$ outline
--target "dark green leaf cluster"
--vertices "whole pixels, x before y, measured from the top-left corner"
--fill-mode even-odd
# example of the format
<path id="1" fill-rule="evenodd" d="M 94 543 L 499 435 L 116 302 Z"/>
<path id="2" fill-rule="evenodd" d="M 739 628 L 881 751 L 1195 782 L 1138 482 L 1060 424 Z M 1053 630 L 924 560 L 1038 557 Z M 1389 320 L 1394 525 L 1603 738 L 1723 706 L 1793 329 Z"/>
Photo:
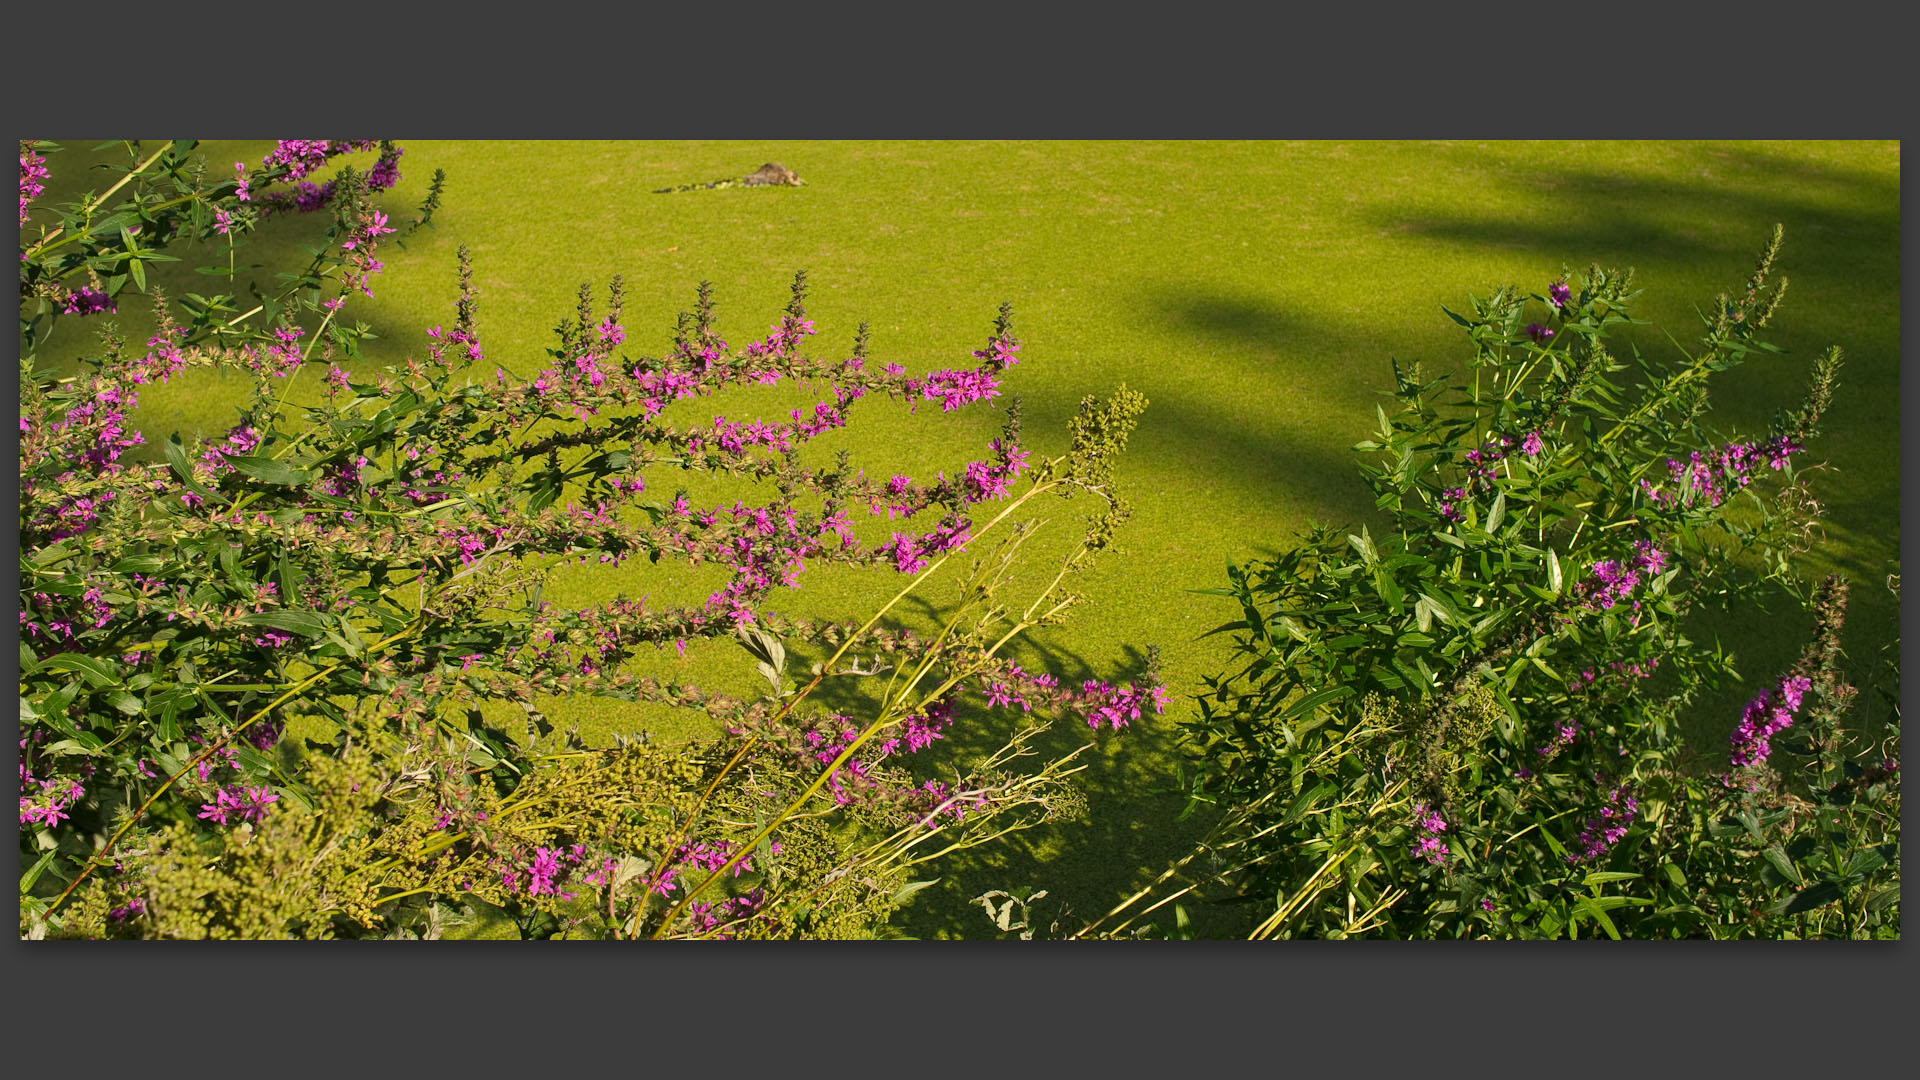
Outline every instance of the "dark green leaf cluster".
<path id="1" fill-rule="evenodd" d="M 1223 822 L 1207 845 L 1214 876 L 1190 879 L 1190 890 L 1254 905 L 1254 936 L 1413 937 L 1872 935 L 1898 907 L 1880 864 L 1897 850 L 1896 773 L 1878 774 L 1872 811 L 1840 808 L 1841 758 L 1876 748 L 1874 725 L 1853 717 L 1833 659 L 1802 666 L 1816 672 L 1795 737 L 1821 730 L 1829 759 L 1818 779 L 1757 785 L 1776 794 L 1766 809 L 1742 809 L 1752 777 L 1729 779 L 1718 751 L 1685 745 L 1699 694 L 1736 677 L 1730 658 L 1688 637 L 1694 609 L 1747 602 L 1764 580 L 1809 601 L 1822 628 L 1840 617 L 1796 572 L 1796 556 L 1810 545 L 1819 510 L 1794 459 L 1817 434 L 1839 363 L 1837 348 L 1814 365 L 1806 401 L 1780 416 L 1769 440 L 1739 441 L 1707 427 L 1709 376 L 1779 350 L 1761 339 L 1786 285 L 1770 281 L 1781 242 L 1777 229 L 1741 295 L 1717 299 L 1699 346 L 1660 359 L 1612 344 L 1632 319 L 1632 275 L 1596 268 L 1532 294 L 1510 286 L 1446 314 L 1465 331 L 1471 351 L 1460 371 L 1435 377 L 1395 364 L 1395 406 L 1357 449 L 1384 523 L 1351 532 L 1317 527 L 1289 552 L 1227 571 L 1242 617 L 1217 629 L 1235 635 L 1236 664 L 1208 682 L 1186 736 L 1194 767 L 1193 800 L 1217 807 Z M 1793 835 L 1764 881 L 1755 849 Z"/>

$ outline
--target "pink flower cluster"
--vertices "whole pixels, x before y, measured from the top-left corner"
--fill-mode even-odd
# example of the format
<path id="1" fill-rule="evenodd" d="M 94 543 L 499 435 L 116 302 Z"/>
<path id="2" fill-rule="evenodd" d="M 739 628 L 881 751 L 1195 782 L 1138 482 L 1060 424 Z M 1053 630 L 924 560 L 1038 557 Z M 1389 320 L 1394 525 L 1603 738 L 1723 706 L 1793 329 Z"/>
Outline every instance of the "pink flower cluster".
<path id="1" fill-rule="evenodd" d="M 300 344 L 305 335 L 300 326 L 281 324 L 275 326 L 272 331 L 274 342 L 266 346 L 264 358 L 255 355 L 251 347 L 246 350 L 250 366 L 253 370 L 278 378 L 283 378 L 293 373 L 300 365 L 303 359 Z"/>
<path id="2" fill-rule="evenodd" d="M 126 412 L 138 404 L 137 394 L 105 380 L 95 380 L 91 398 L 69 409 L 52 430 L 64 435 L 70 446 L 85 445 L 81 458 L 93 471 L 105 470 L 117 462 L 124 451 L 145 442 L 141 432 L 128 430 Z"/>
<path id="3" fill-rule="evenodd" d="M 1119 686 L 1095 679 L 1084 680 L 1078 690 L 1060 687 L 1056 678 L 1050 674 L 1025 672 L 1016 664 L 1007 664 L 1005 676 L 987 678 L 983 691 L 988 707 L 1018 707 L 1030 713 L 1035 706 L 1055 706 L 1083 716 L 1090 727 L 1097 730 L 1104 724 L 1116 731 L 1143 717 L 1147 707 L 1151 706 L 1155 714 L 1163 714 L 1170 697 L 1165 686 L 1135 681 Z"/>
<path id="4" fill-rule="evenodd" d="M 804 339 L 816 333 L 814 321 L 788 313 L 779 323 L 771 326 L 765 341 L 749 342 L 744 351 L 749 358 L 762 361 L 782 361 L 791 359 Z M 753 371 L 754 380 L 763 385 L 777 385 L 779 376 L 777 370 L 770 368 L 761 368 Z"/>
<path id="5" fill-rule="evenodd" d="M 1637 814 L 1638 804 L 1637 798 L 1625 783 L 1613 788 L 1608 794 L 1607 802 L 1598 813 L 1587 818 L 1576 841 L 1577 849 L 1564 856 L 1567 862 L 1577 864 L 1591 863 L 1597 861 L 1626 835 Z"/>
<path id="6" fill-rule="evenodd" d="M 173 374 L 178 374 L 186 365 L 186 358 L 180 347 L 182 333 L 178 327 L 164 325 L 146 341 L 149 351 L 143 359 L 132 366 L 128 374 L 130 381 L 138 385 L 147 384 L 157 377 L 162 383 L 168 382 Z"/>
<path id="7" fill-rule="evenodd" d="M 966 501 L 970 503 L 1003 498 L 1010 494 L 1012 481 L 1027 467 L 1029 452 L 997 439 L 990 443 L 990 448 L 996 452 L 998 459 L 995 463 L 971 462 L 966 466 L 963 480 Z"/>
<path id="8" fill-rule="evenodd" d="M 1756 477 L 1755 470 L 1763 463 L 1775 470 L 1782 469 L 1792 454 L 1803 451 L 1803 447 L 1789 436 L 1778 436 L 1759 443 L 1734 442 L 1706 456 L 1694 451 L 1686 463 L 1668 458 L 1672 490 L 1642 478 L 1640 487 L 1650 503 L 1660 509 L 1686 509 L 1703 503 L 1709 508 L 1716 507 L 1751 484 Z"/>
<path id="9" fill-rule="evenodd" d="M 262 160 L 262 168 L 267 169 L 286 166 L 286 178 L 291 181 L 300 180 L 325 164 L 330 158 L 339 154 L 370 149 L 376 145 L 377 140 L 279 140 L 274 148 Z"/>
<path id="10" fill-rule="evenodd" d="M 1441 837 L 1447 829 L 1447 823 L 1438 812 L 1423 802 L 1414 807 L 1415 824 L 1420 832 L 1410 850 L 1411 855 L 1424 859 L 1434 866 L 1446 866 L 1450 858 L 1449 846 Z"/>
<path id="11" fill-rule="evenodd" d="M 1643 578 L 1653 578 L 1664 572 L 1667 566 L 1667 555 L 1645 540 L 1636 543 L 1636 554 L 1628 561 L 1602 560 L 1591 566 L 1591 579 L 1581 583 L 1579 591 L 1586 599 L 1585 608 L 1590 611 L 1608 610 L 1620 604 L 1629 603 L 1637 612 L 1641 602 L 1631 599 L 1632 592 L 1642 583 Z"/>
<path id="12" fill-rule="evenodd" d="M 1557 726 L 1554 737 L 1546 744 L 1538 748 L 1536 752 L 1541 759 L 1551 759 L 1573 744 L 1579 733 L 1579 724 L 1575 721 L 1570 719 L 1563 721 Z"/>
<path id="13" fill-rule="evenodd" d="M 970 538 L 971 523 L 969 519 L 956 515 L 948 515 L 932 531 L 920 536 L 903 533 L 893 533 L 890 543 L 882 548 L 882 553 L 890 557 L 897 572 L 910 574 L 919 573 L 929 565 L 930 557 L 965 547 Z"/>
<path id="14" fill-rule="evenodd" d="M 272 151 L 263 158 L 262 167 L 268 171 L 285 166 L 284 179 L 296 182 L 293 191 L 270 193 L 259 198 L 263 212 L 270 213 L 291 209 L 303 213 L 316 211 L 329 205 L 337 192 L 337 180 L 318 185 L 304 179 L 338 154 L 368 150 L 378 145 L 379 140 L 280 140 Z M 389 144 L 366 175 L 367 187 L 374 191 L 388 190 L 401 179 L 397 163 L 405 150 Z M 240 186 L 236 193 L 241 201 L 253 201 L 243 163 L 236 163 Z"/>
<path id="15" fill-rule="evenodd" d="M 65 812 L 85 794 L 84 786 L 77 780 L 69 777 L 49 777 L 36 781 L 39 791 L 33 796 L 22 794 L 19 798 L 20 821 L 22 825 L 39 823 L 51 828 L 70 815 Z M 35 777 L 22 762 L 20 790 L 25 791 L 29 783 L 36 783 Z"/>
<path id="16" fill-rule="evenodd" d="M 987 400 L 999 396 L 999 380 L 992 372 L 985 370 L 943 370 L 932 373 L 924 380 L 907 380 L 904 387 L 910 397 L 917 396 L 929 401 L 940 401 L 944 412 L 952 412 L 976 401 Z"/>
<path id="17" fill-rule="evenodd" d="M 109 295 L 103 291 L 83 287 L 68 294 L 62 314 L 86 316 L 104 312 L 117 314 L 117 306 Z"/>
<path id="18" fill-rule="evenodd" d="M 1609 663 L 1604 671 L 1590 667 L 1585 669 L 1580 676 L 1568 682 L 1567 688 L 1570 693 L 1592 690 L 1598 681 L 1604 681 L 1609 674 L 1616 676 L 1629 676 L 1639 679 L 1649 678 L 1660 665 L 1660 657 L 1654 656 L 1643 662 L 1614 661 Z"/>
<path id="19" fill-rule="evenodd" d="M 439 499 L 439 494 L 430 494 L 426 489 L 431 488 L 442 492 L 465 478 L 465 474 L 458 471 L 449 473 L 440 467 L 448 462 L 443 458 L 436 463 L 433 456 L 442 453 L 442 448 L 431 444 L 422 446 L 416 444 L 405 447 L 405 463 L 400 465 L 392 480 L 402 486 L 401 495 L 418 506 Z"/>
<path id="20" fill-rule="evenodd" d="M 694 929 L 706 933 L 712 933 L 716 939 L 729 939 L 733 934 L 722 928 L 756 913 L 766 901 L 765 889 L 756 887 L 744 894 L 713 902 L 693 901 L 688 904 L 686 913 Z"/>
<path id="21" fill-rule="evenodd" d="M 508 892 L 522 892 L 530 896 L 548 895 L 561 900 L 573 899 L 575 894 L 561 891 L 556 880 L 565 877 L 585 859 L 586 849 L 582 843 L 566 848 L 538 847 L 529 865 L 523 868 L 508 866 L 502 870 L 503 886 Z M 524 887 L 519 880 L 523 874 L 528 878 Z"/>
<path id="22" fill-rule="evenodd" d="M 984 691 L 989 707 L 1009 707 L 1016 704 L 1025 712 L 1031 712 L 1033 706 L 1027 695 L 1029 686 L 1042 693 L 1058 690 L 1056 677 L 1046 673 L 1031 674 L 1024 672 L 1018 664 L 1008 664 L 1008 678 L 989 680 Z"/>
<path id="23" fill-rule="evenodd" d="M 1020 342 L 1007 330 L 998 330 L 990 339 L 986 348 L 973 351 L 971 355 L 982 362 L 985 367 L 997 372 L 1003 372 L 1018 363 L 1017 354 L 1021 347 Z"/>
<path id="24" fill-rule="evenodd" d="M 238 425 L 229 431 L 222 444 L 209 446 L 202 454 L 194 469 L 196 476 L 204 483 L 211 483 L 224 473 L 232 471 L 235 467 L 225 459 L 229 457 L 248 455 L 260 445 L 261 434 L 250 426 Z M 182 498 L 189 506 L 196 506 L 205 500 L 191 491 L 183 493 Z"/>
<path id="25" fill-rule="evenodd" d="M 384 269 L 384 263 L 372 258 L 380 237 L 398 231 L 388 225 L 388 218 L 385 213 L 370 209 L 361 213 L 341 246 L 346 255 L 342 286 L 347 289 L 356 288 L 371 299 L 370 279 Z"/>
<path id="26" fill-rule="evenodd" d="M 20 171 L 19 194 L 19 223 L 23 226 L 29 219 L 28 203 L 44 191 L 43 181 L 51 175 L 45 164 L 45 158 L 23 144 L 19 158 Z"/>
<path id="27" fill-rule="evenodd" d="M 1794 675 L 1782 678 L 1776 686 L 1764 690 L 1746 706 L 1740 723 L 1730 737 L 1731 745 L 1730 764 L 1736 769 L 1762 765 L 1771 754 L 1770 738 L 1791 726 L 1811 683 L 1807 677 Z"/>
<path id="28" fill-rule="evenodd" d="M 330 465 L 323 469 L 322 479 L 315 484 L 318 490 L 333 497 L 348 498 L 360 489 L 362 477 L 362 470 L 372 463 L 363 455 L 356 455 L 353 461 Z"/>
<path id="29" fill-rule="evenodd" d="M 263 821 L 272 803 L 277 802 L 280 797 L 265 786 L 230 789 L 223 786 L 216 789 L 214 803 L 203 804 L 197 817 L 224 826 L 236 821 Z"/>
<path id="30" fill-rule="evenodd" d="M 476 335 L 458 328 L 445 332 L 441 326 L 437 325 L 427 332 L 433 343 L 427 348 L 432 362 L 449 368 L 452 364 L 444 358 L 448 348 L 458 347 L 462 350 L 460 354 L 469 363 L 477 363 L 485 359 Z M 620 336 L 624 339 L 624 331 Z"/>
<path id="31" fill-rule="evenodd" d="M 923 715 L 908 716 L 901 726 L 904 737 L 895 736 L 881 742 L 876 759 L 883 759 L 896 753 L 904 743 L 907 753 L 916 753 L 944 737 L 945 731 L 951 727 L 955 718 L 955 709 L 951 700 L 939 700 L 928 705 Z"/>
<path id="32" fill-rule="evenodd" d="M 1156 714 L 1163 714 L 1169 697 L 1164 686 L 1143 687 L 1136 683 L 1130 683 L 1122 689 L 1101 681 L 1089 679 L 1082 684 L 1081 703 L 1090 727 L 1098 731 L 1103 721 L 1116 731 L 1127 725 L 1129 720 L 1142 719 L 1144 705 L 1151 705 Z"/>
<path id="33" fill-rule="evenodd" d="M 1537 456 L 1545 447 L 1538 431 L 1532 431 L 1520 441 L 1507 434 L 1495 435 L 1464 455 L 1466 479 L 1463 484 L 1445 490 L 1437 510 L 1443 519 L 1457 523 L 1465 518 L 1459 504 L 1478 494 L 1492 491 L 1495 485 L 1497 464 L 1506 458 L 1516 445 L 1529 456 Z"/>

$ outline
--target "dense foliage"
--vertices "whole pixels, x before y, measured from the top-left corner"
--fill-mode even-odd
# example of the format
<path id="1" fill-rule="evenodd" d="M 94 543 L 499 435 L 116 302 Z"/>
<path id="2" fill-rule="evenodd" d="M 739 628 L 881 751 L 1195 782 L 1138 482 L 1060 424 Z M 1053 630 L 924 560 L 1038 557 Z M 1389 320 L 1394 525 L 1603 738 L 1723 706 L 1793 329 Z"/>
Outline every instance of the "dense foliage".
<path id="1" fill-rule="evenodd" d="M 1849 586 L 1837 577 L 1809 586 L 1795 572 L 1820 510 L 1800 461 L 1817 436 L 1840 367 L 1837 347 L 1813 365 L 1805 404 L 1778 417 L 1765 439 L 1717 437 L 1707 426 L 1709 376 L 1776 350 L 1761 339 L 1787 284 L 1770 282 L 1781 239 L 1777 230 L 1742 293 L 1715 301 L 1699 344 L 1672 360 L 1615 355 L 1610 342 L 1631 322 L 1631 271 L 1560 278 L 1540 296 L 1505 287 L 1453 317 L 1473 350 L 1462 373 L 1434 378 L 1396 366 L 1396 411 L 1379 410 L 1379 433 L 1356 447 L 1387 526 L 1351 534 L 1320 528 L 1290 552 L 1230 572 L 1239 662 L 1209 684 L 1187 732 L 1197 771 L 1193 797 L 1220 806 L 1224 821 L 1200 852 L 1091 931 L 1113 933 L 1194 893 L 1256 905 L 1252 936 L 1539 937 L 1595 935 L 1673 937 L 1898 936 L 1897 668 L 1882 666 L 1880 695 L 1857 695 L 1838 645 Z M 1767 674 L 1722 757 L 1687 744 L 1690 711 L 1705 690 L 1736 676 L 1729 657 L 1689 638 L 1690 617 L 1707 610 L 1750 610 L 1765 585 L 1798 597 L 1812 616 L 1812 642 L 1790 671 Z"/>

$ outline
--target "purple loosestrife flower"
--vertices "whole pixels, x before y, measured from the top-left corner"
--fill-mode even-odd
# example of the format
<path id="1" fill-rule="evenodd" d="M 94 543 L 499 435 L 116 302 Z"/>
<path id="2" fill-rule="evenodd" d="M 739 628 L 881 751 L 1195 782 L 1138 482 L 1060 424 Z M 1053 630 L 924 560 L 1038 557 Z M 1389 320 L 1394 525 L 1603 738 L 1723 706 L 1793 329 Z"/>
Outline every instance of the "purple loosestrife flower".
<path id="1" fill-rule="evenodd" d="M 1775 735 L 1791 726 L 1811 683 L 1806 676 L 1787 676 L 1776 685 L 1764 690 L 1745 707 L 1741 722 L 1730 737 L 1731 745 L 1730 764 L 1736 769 L 1760 766 L 1767 760 L 1771 752 L 1770 740 Z"/>
<path id="2" fill-rule="evenodd" d="M 376 191 L 391 189 L 402 178 L 398 168 L 398 160 L 405 152 L 403 148 L 395 145 L 384 150 L 366 176 L 369 189 Z"/>
<path id="3" fill-rule="evenodd" d="M 1702 502 L 1711 509 L 1753 483 L 1755 467 L 1764 462 L 1776 470 L 1784 468 L 1791 455 L 1805 449 L 1790 437 L 1780 436 L 1759 444 L 1734 442 L 1706 456 L 1694 451 L 1685 463 L 1670 458 L 1667 462 L 1674 490 L 1668 491 L 1644 478 L 1640 482 L 1643 493 L 1657 509 L 1688 509 Z"/>
<path id="4" fill-rule="evenodd" d="M 117 314 L 117 306 L 106 292 L 84 287 L 69 294 L 63 309 L 64 314 L 86 316 L 105 312 Z"/>
<path id="5" fill-rule="evenodd" d="M 1586 608 L 1590 611 L 1609 610 L 1620 604 L 1629 603 L 1637 611 L 1641 603 L 1630 596 L 1644 579 L 1658 576 L 1667 566 L 1667 555 L 1644 540 L 1636 543 L 1636 553 L 1630 561 L 1601 560 L 1591 565 L 1592 578 L 1581 583 L 1579 591 L 1587 597 Z"/>
<path id="6" fill-rule="evenodd" d="M 147 908 L 147 901 L 143 898 L 135 898 L 124 905 L 113 909 L 109 913 L 109 919 L 116 923 L 128 921 L 145 913 Z"/>
<path id="7" fill-rule="evenodd" d="M 45 158 L 23 144 L 19 158 L 20 170 L 19 197 L 19 224 L 26 224 L 29 216 L 28 203 L 44 191 L 44 186 L 41 182 L 49 177 L 50 173 L 45 166 Z"/>
<path id="8" fill-rule="evenodd" d="M 1544 447 L 1539 431 L 1532 431 L 1524 439 L 1521 446 L 1522 451 L 1530 457 L 1536 457 L 1541 453 Z"/>
<path id="9" fill-rule="evenodd" d="M 253 787 L 230 789 L 223 786 L 216 789 L 214 802 L 202 805 L 198 818 L 224 826 L 236 821 L 264 821 L 271 804 L 280 798 L 267 787 Z"/>
<path id="10" fill-rule="evenodd" d="M 966 371 L 944 370 L 929 375 L 920 392 L 926 401 L 940 401 L 944 412 L 951 412 L 974 402 L 1000 396 L 998 379 L 988 372 L 973 370 Z"/>
<path id="11" fill-rule="evenodd" d="M 76 780 L 64 777 L 48 777 L 37 781 L 38 793 L 32 797 L 24 794 L 19 797 L 20 819 L 21 825 L 39 823 L 51 828 L 70 816 L 65 811 L 85 795 L 85 788 Z M 33 779 L 31 771 L 26 771 L 23 762 L 21 782 L 22 790 Z"/>
<path id="12" fill-rule="evenodd" d="M 528 871 L 530 879 L 527 892 L 531 895 L 556 895 L 553 878 L 564 869 L 555 852 L 545 847 L 539 847 Z"/>
<path id="13" fill-rule="evenodd" d="M 1140 720 L 1143 714 L 1143 706 L 1152 705 L 1156 714 L 1162 714 L 1168 698 L 1165 688 L 1160 686 L 1143 687 L 1136 683 L 1130 683 L 1123 689 L 1095 680 L 1086 680 L 1082 688 L 1082 707 L 1086 709 L 1087 721 L 1090 727 L 1097 730 L 1103 722 L 1116 731 L 1128 725 L 1129 720 Z"/>
<path id="14" fill-rule="evenodd" d="M 1569 302 L 1571 294 L 1570 287 L 1564 279 L 1550 285 L 1548 297 L 1550 304 L 1557 309 L 1564 309 Z"/>
<path id="15" fill-rule="evenodd" d="M 1608 795 L 1607 802 L 1598 813 L 1587 818 L 1576 842 L 1577 850 L 1565 855 L 1566 861 L 1577 865 L 1596 862 L 1626 835 L 1637 814 L 1638 801 L 1625 783 L 1613 788 Z"/>
<path id="16" fill-rule="evenodd" d="M 1535 344 L 1543 344 L 1551 340 L 1555 335 L 1555 331 L 1537 323 L 1530 323 L 1525 329 L 1526 336 Z"/>
<path id="17" fill-rule="evenodd" d="M 1411 847 L 1410 854 L 1423 859 L 1435 866 L 1445 867 L 1450 859 L 1450 848 L 1440 837 L 1447 829 L 1447 824 L 1439 812 L 1423 802 L 1415 805 L 1413 811 L 1416 825 L 1420 833 Z"/>
<path id="18" fill-rule="evenodd" d="M 882 553 L 890 556 L 897 571 L 901 573 L 914 574 L 924 570 L 928 564 L 928 560 L 924 557 L 919 538 L 909 534 L 893 533 L 890 544 L 881 549 Z"/>

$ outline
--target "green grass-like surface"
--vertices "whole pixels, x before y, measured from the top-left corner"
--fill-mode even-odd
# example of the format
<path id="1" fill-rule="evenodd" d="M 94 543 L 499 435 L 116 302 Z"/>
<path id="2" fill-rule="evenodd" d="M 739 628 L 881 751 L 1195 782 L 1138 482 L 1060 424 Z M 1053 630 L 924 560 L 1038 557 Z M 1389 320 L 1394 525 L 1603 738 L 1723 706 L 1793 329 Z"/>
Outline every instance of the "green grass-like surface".
<path id="1" fill-rule="evenodd" d="M 1540 291 L 1567 266 L 1636 266 L 1644 351 L 1698 338 L 1695 307 L 1742 282 L 1773 223 L 1788 229 L 1781 269 L 1793 282 L 1771 338 L 1791 354 L 1753 362 L 1716 385 L 1717 424 L 1750 433 L 1801 395 L 1807 362 L 1835 342 L 1848 356 L 1824 440 L 1827 539 L 1820 561 L 1856 579 L 1851 650 L 1866 657 L 1896 633 L 1897 604 L 1880 583 L 1898 567 L 1898 143 L 707 143 L 403 142 L 403 180 L 383 201 L 404 220 L 437 166 L 450 174 L 444 211 L 399 252 L 356 312 L 384 335 L 374 355 L 390 362 L 424 350 L 424 328 L 451 321 L 457 245 L 474 249 L 486 356 L 519 376 L 536 372 L 581 283 L 626 278 L 628 353 L 659 355 L 702 278 L 716 284 L 722 335 L 739 344 L 776 319 L 795 268 L 809 271 L 816 354 L 846 349 L 860 320 L 872 322 L 872 357 L 920 371 L 966 364 L 985 339 L 999 301 L 1012 301 L 1024 350 L 1004 389 L 1024 399 L 1027 441 L 1058 453 L 1078 399 L 1127 383 L 1152 401 L 1118 473 L 1137 510 L 1116 553 L 1079 584 L 1096 602 L 1016 656 L 1070 678 L 1112 677 L 1156 643 L 1176 702 L 1167 717 L 1103 740 L 1088 772 L 1092 820 L 1028 833 L 990 853 L 952 862 L 899 921 L 919 936 L 985 936 L 991 930 L 971 896 L 1028 883 L 1092 917 L 1187 850 L 1205 822 L 1175 823 L 1173 718 L 1228 657 L 1229 639 L 1201 635 L 1235 614 L 1226 601 L 1188 591 L 1224 584 L 1224 563 L 1275 553 L 1311 522 L 1359 523 L 1371 509 L 1348 446 L 1366 436 L 1393 357 L 1442 371 L 1460 364 L 1465 340 L 1438 309 L 1505 282 Z M 867 402 L 844 444 L 867 470 L 925 477 L 979 457 L 1001 418 L 979 406 L 951 415 Z M 139 417 L 150 437 L 215 434 L 230 425 L 246 383 L 208 378 L 145 392 Z M 560 604 L 691 592 L 664 582 L 666 565 L 560 570 L 547 593 Z M 865 617 L 897 582 L 812 571 L 779 604 L 793 613 Z M 1727 630 L 1750 678 L 1765 678 L 1800 648 L 1804 621 L 1776 605 L 1773 614 Z M 738 691 L 755 685 L 745 653 L 725 643 L 658 660 Z M 600 733 L 641 724 L 684 736 L 688 722 L 592 703 L 558 703 L 554 715 Z M 656 188 L 747 173 L 768 160 L 794 168 L 806 186 L 652 194 Z M 242 262 L 291 263 L 312 222 L 275 222 L 240 253 Z M 207 143 L 214 168 L 257 162 L 270 143 Z M 150 325 L 137 297 L 122 296 L 120 324 L 130 336 Z M 88 328 L 68 320 L 48 355 L 72 355 Z M 59 198 L 84 154 L 52 157 Z M 176 293 L 217 283 L 185 272 L 158 277 Z M 713 405 L 733 418 L 761 400 L 734 396 Z M 213 250 L 179 253 L 189 267 L 225 259 Z M 318 375 L 305 372 L 293 398 L 310 398 Z M 1079 510 L 1055 523 L 1063 536 L 1077 527 Z M 649 479 L 669 499 L 677 476 Z M 1720 702 L 1731 726 L 1741 694 Z"/>

